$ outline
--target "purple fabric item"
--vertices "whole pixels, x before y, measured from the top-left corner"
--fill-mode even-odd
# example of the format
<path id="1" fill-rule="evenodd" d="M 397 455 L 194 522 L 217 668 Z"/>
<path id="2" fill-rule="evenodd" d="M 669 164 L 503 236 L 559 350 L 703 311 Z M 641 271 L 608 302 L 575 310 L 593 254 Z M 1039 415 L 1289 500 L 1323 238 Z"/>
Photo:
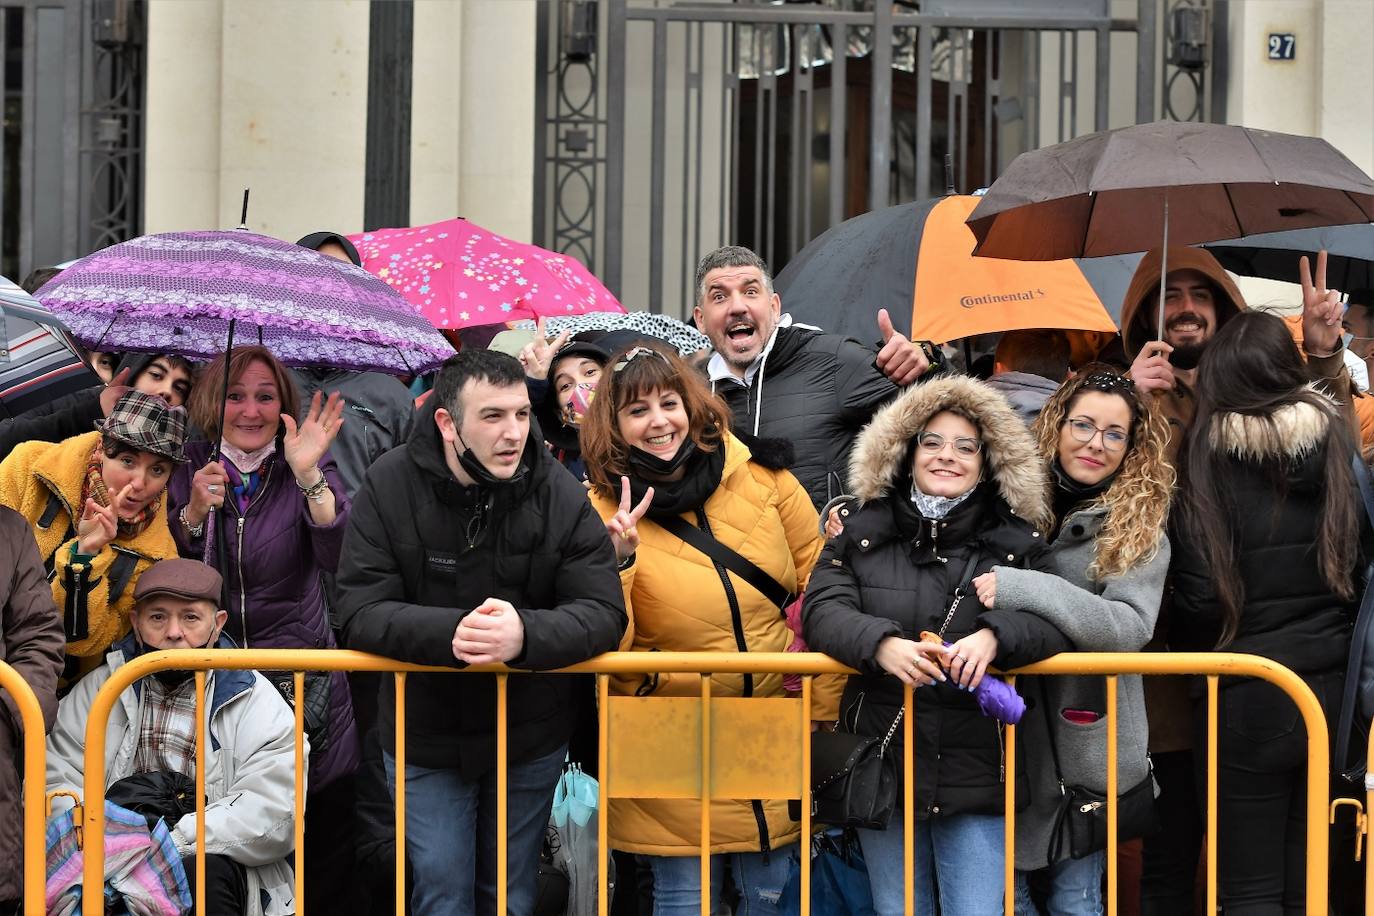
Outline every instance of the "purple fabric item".
<path id="1" fill-rule="evenodd" d="M 174 354 L 205 361 L 225 351 L 230 319 L 237 319 L 236 340 L 262 343 L 287 365 L 381 371 L 403 376 L 435 368 L 455 351 L 420 313 L 379 278 L 353 265 L 277 239 L 241 231 L 204 231 L 144 236 L 103 249 L 73 263 L 40 290 L 37 299 L 67 324 L 74 336 L 90 349 Z"/>
<path id="2" fill-rule="evenodd" d="M 253 648 L 335 648 L 320 574 L 336 571 L 350 505 L 333 459 L 327 455 L 319 464 L 336 499 L 337 515 L 332 525 L 321 527 L 311 521 L 307 506 L 280 448 L 262 464 L 263 481 L 244 518 L 240 558 L 237 513 L 222 510 L 216 519 L 227 535 L 224 567 L 221 571 L 229 597 L 226 631 L 239 646 Z M 310 772 L 309 787 L 312 793 L 356 769 L 359 750 L 347 680 L 342 672 L 334 672 L 331 680 L 330 745 L 321 762 Z M 181 508 L 188 503 L 193 474 L 207 463 L 212 444 L 197 440 L 186 445 L 187 463 L 177 467 L 167 487 L 169 525 L 182 556 L 200 560 L 205 554 L 205 538 L 190 538 L 178 519 Z"/>

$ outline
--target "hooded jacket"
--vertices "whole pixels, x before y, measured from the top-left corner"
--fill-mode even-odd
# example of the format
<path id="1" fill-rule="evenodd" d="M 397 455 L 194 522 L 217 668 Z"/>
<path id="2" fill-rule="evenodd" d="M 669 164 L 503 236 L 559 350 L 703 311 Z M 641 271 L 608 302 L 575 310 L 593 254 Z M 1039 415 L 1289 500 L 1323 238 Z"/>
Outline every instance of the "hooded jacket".
<path id="1" fill-rule="evenodd" d="M 1244 585 L 1244 602 L 1235 638 L 1225 651 L 1261 655 L 1302 674 L 1318 674 L 1345 668 L 1355 605 L 1333 594 L 1320 572 L 1315 546 L 1320 536 L 1320 510 L 1327 485 L 1323 473 L 1330 426 L 1340 415 L 1334 403 L 1328 410 L 1301 401 L 1274 411 L 1275 430 L 1256 417 L 1228 413 L 1218 415 L 1207 437 L 1211 449 L 1227 452 L 1226 486 L 1239 559 L 1237 571 Z M 1171 645 L 1180 649 L 1207 651 L 1214 649 L 1222 628 L 1222 613 L 1202 545 L 1181 515 L 1176 522 Z M 1284 479 L 1287 493 L 1277 493 L 1271 473 L 1276 472 Z M 1348 498 L 1358 505 L 1361 497 L 1352 489 Z"/>
<path id="2" fill-rule="evenodd" d="M 295 847 L 295 722 L 291 711 L 273 686 L 255 671 L 213 670 L 206 678 L 205 853 L 226 856 L 246 867 L 248 916 L 276 916 L 295 912 L 293 871 L 287 859 Z M 85 732 L 94 698 L 114 670 L 138 655 L 138 645 L 132 633 L 111 649 L 103 666 L 82 679 L 62 701 L 47 746 L 47 792 L 70 791 L 84 798 Z M 133 774 L 142 724 L 141 680 L 122 691 L 107 720 L 105 751 L 105 787 Z M 196 814 L 191 812 L 169 827 L 180 856 L 195 854 Z M 54 798 L 54 808 L 61 811 L 72 804 L 67 797 Z M 232 648 L 233 644 L 222 636 L 217 648 Z"/>
<path id="3" fill-rule="evenodd" d="M 987 626 L 999 640 L 995 666 L 1009 668 L 1031 663 L 1070 647 L 1062 633 L 1042 617 L 1008 609 L 984 610 L 968 582 L 995 566 L 1038 569 L 1046 567 L 1042 531 L 1049 523 L 1046 470 L 1028 430 L 1002 395 L 973 378 L 941 377 L 909 390 L 880 411 L 860 436 L 851 461 L 850 480 L 860 503 L 847 509 L 844 532 L 826 545 L 810 581 L 803 610 L 804 634 L 811 649 L 824 652 L 861 672 L 849 679 L 841 702 L 840 729 L 869 736 L 885 735 L 902 706 L 902 683 L 876 664 L 878 644 L 891 635 L 916 640 L 923 629 L 940 633 L 950 643 Z M 973 695 L 945 682 L 921 689 L 916 705 L 916 816 L 922 818 L 971 813 L 1002 814 L 1004 794 L 1004 730 L 995 720 L 982 716 Z M 941 519 L 923 518 L 909 501 L 912 442 L 932 416 L 951 407 L 973 416 L 983 443 L 983 478 L 971 496 Z M 1030 796 L 1024 768 L 1017 768 L 1017 806 L 1025 806 Z M 901 729 L 893 741 L 901 754 Z"/>
<path id="4" fill-rule="evenodd" d="M 117 536 L 87 563 L 73 559 L 81 497 L 89 457 L 101 442 L 101 432 L 93 431 L 58 443 L 28 442 L 18 447 L 0 465 L 0 503 L 18 511 L 29 523 L 51 577 L 52 596 L 63 616 L 67 655 L 77 658 L 77 674 L 93 669 L 113 642 L 128 632 L 134 592 L 139 577 L 152 563 L 177 556 L 177 546 L 168 528 L 166 493 L 150 526 L 131 538 Z"/>
<path id="5" fill-rule="evenodd" d="M 1016 371 L 1009 371 L 996 374 L 987 379 L 988 386 L 1002 393 L 1008 400 L 1012 407 L 1028 426 L 1033 423 L 1048 400 L 1060 388 L 1060 383 L 1038 375 Z"/>
<path id="6" fill-rule="evenodd" d="M 413 663 L 462 668 L 451 647 L 459 621 L 490 596 L 506 600 L 516 608 L 524 626 L 524 649 L 510 666 L 536 672 L 564 667 L 616 648 L 627 623 L 613 548 L 582 487 L 531 434 L 521 459 L 528 471 L 519 480 L 492 487 L 463 488 L 446 464 L 432 398 L 418 417 L 409 442 L 375 462 L 357 496 L 337 576 L 340 624 L 346 646 Z M 430 768 L 455 768 L 472 780 L 494 768 L 496 677 L 490 674 L 412 673 L 407 678 L 406 708 L 407 762 Z M 571 675 L 509 677 L 509 760 L 518 763 L 549 754 L 568 741 L 574 723 Z M 385 750 L 394 754 L 395 679 L 383 677 L 378 722 Z"/>
<path id="7" fill-rule="evenodd" d="M 794 637 L 776 604 L 647 516 L 637 524 L 641 540 L 633 563 L 620 574 L 631 623 L 620 646 L 625 651 L 786 652 Z M 764 467 L 741 440 L 729 435 L 719 483 L 700 508 L 680 515 L 762 569 L 794 595 L 803 587 L 822 546 L 817 514 L 804 490 L 789 471 Z M 650 855 L 695 855 L 700 824 L 700 805 L 696 800 L 616 799 L 611 801 L 611 841 L 614 848 Z M 711 852 L 759 851 L 798 841 L 798 824 L 789 818 L 784 800 L 730 800 L 711 803 Z M 700 697 L 700 683 L 696 674 L 668 674 L 612 678 L 611 692 L 621 695 L 661 697 Z M 713 675 L 713 697 L 783 697 L 782 675 Z M 842 678 L 819 676 L 814 682 L 812 720 L 834 720 Z M 615 515 L 619 502 L 595 490 L 591 501 L 603 521 Z"/>
<path id="8" fill-rule="evenodd" d="M 0 598 L 0 660 L 13 667 L 31 689 L 41 707 L 45 729 L 51 726 L 57 715 L 56 686 L 63 667 L 63 633 L 61 616 L 55 606 L 33 535 L 24 519 L 12 509 L 0 507 Z M 22 894 L 23 824 L 21 806 L 21 769 L 25 731 L 17 704 L 8 691 L 0 690 L 0 771 L 0 900 L 18 900 Z M 30 734 L 28 740 L 41 741 L 41 735 Z"/>
<path id="9" fill-rule="evenodd" d="M 313 395 L 319 391 L 324 398 L 335 391 L 342 396 L 345 405 L 342 424 L 330 449 L 346 494 L 351 498 L 361 485 L 368 467 L 382 455 L 405 442 L 409 434 L 415 411 L 409 391 L 397 378 L 378 372 L 360 372 L 332 369 L 295 369 L 291 373 L 300 396 L 302 414 L 308 411 Z"/>
<path id="10" fill-rule="evenodd" d="M 750 385 L 731 377 L 712 382 L 712 390 L 726 400 L 733 413 L 733 426 L 754 437 L 792 441 L 797 459 L 790 469 L 808 493 L 816 508 L 847 491 L 846 466 L 855 435 L 873 416 L 875 409 L 893 398 L 901 390 L 877 369 L 873 352 L 856 341 L 800 325 L 781 324 L 775 329 L 773 341 L 765 349 Z"/>
<path id="11" fill-rule="evenodd" d="M 1121 316 L 1122 340 L 1127 359 L 1133 362 L 1145 345 L 1157 337 L 1154 309 L 1146 306 L 1158 297 L 1161 263 L 1161 249 L 1156 248 L 1146 253 L 1139 263 L 1124 298 Z M 1170 246 L 1168 255 L 1167 271 L 1190 269 L 1204 274 L 1220 292 L 1215 304 L 1218 327 L 1233 315 L 1248 307 L 1234 281 L 1211 253 L 1203 249 L 1183 246 Z M 1159 403 L 1170 425 L 1169 458 L 1175 457 L 1196 411 L 1196 394 L 1190 384 L 1179 379 L 1172 391 L 1160 394 Z M 1318 382 L 1334 397 L 1348 403 L 1354 394 L 1341 352 L 1337 351 L 1333 356 L 1319 358 L 1304 354 L 1310 380 Z"/>
<path id="12" fill-rule="evenodd" d="M 213 547 L 209 553 L 210 562 L 218 567 L 224 580 L 229 616 L 225 631 L 244 648 L 335 648 L 320 574 L 335 571 L 351 506 L 335 466 L 327 452 L 319 465 L 335 497 L 336 517 L 329 525 L 317 526 L 295 481 L 278 438 L 278 450 L 261 465 L 265 478 L 242 516 L 231 498 L 206 526 L 201 537 L 192 537 L 179 520 L 180 509 L 188 504 L 194 473 L 208 461 L 212 444 L 203 440 L 186 443 L 187 462 L 178 468 L 168 486 L 168 510 L 172 532 L 183 557 L 199 560 L 206 556 L 206 536 L 211 534 L 213 525 L 224 525 L 225 546 L 222 566 Z M 320 789 L 356 769 L 359 752 L 347 679 L 342 671 L 330 674 L 329 743 L 315 762 L 311 790 Z"/>

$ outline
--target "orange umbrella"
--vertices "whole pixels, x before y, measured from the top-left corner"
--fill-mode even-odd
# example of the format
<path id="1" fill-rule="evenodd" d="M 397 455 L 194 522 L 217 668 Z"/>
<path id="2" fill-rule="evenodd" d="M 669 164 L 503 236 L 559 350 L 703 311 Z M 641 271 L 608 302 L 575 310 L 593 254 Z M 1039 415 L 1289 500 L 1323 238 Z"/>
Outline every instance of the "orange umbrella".
<path id="1" fill-rule="evenodd" d="M 979 200 L 971 196 L 951 196 L 940 200 L 928 214 L 920 242 L 912 307 L 912 339 L 943 342 L 974 335 L 1025 328 L 1052 328 L 1115 332 L 1117 327 L 1075 260 L 1015 261 L 972 256 L 976 240 L 965 222 Z"/>
<path id="2" fill-rule="evenodd" d="M 866 341 L 876 337 L 876 311 L 887 308 L 897 329 L 913 339 L 944 342 L 968 336 L 1024 328 L 1054 328 L 1116 332 L 1109 308 L 1119 304 L 1139 256 L 1121 256 L 1080 261 L 1015 261 L 973 257 L 975 238 L 965 221 L 980 199 L 972 196 L 953 196 L 915 202 L 867 213 L 831 228 L 795 255 L 775 281 L 785 309 L 797 320 Z"/>

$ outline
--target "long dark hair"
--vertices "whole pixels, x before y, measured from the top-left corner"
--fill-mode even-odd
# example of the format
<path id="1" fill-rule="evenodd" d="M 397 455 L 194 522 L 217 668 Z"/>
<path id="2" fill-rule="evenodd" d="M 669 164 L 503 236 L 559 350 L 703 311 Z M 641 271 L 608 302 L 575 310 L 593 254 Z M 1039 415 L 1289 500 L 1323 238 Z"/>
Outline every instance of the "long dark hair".
<path id="1" fill-rule="evenodd" d="M 1240 577 L 1236 522 L 1230 511 L 1236 504 L 1231 488 L 1235 464 L 1217 435 L 1228 414 L 1237 414 L 1264 429 L 1264 441 L 1283 444 L 1287 437 L 1276 419 L 1279 411 L 1303 403 L 1319 409 L 1328 418 L 1323 440 L 1317 447 L 1324 455 L 1323 489 L 1318 520 L 1317 559 L 1323 579 L 1334 594 L 1347 601 L 1354 599 L 1353 572 L 1357 561 L 1358 531 L 1351 460 L 1355 447 L 1349 426 L 1331 400 L 1309 387 L 1305 364 L 1282 319 L 1262 312 L 1244 311 L 1224 324 L 1208 345 L 1199 366 L 1197 412 L 1185 443 L 1180 465 L 1183 471 L 1183 497 L 1179 503 L 1187 535 L 1200 542 L 1223 614 L 1223 628 L 1216 648 L 1223 648 L 1235 638 L 1245 597 L 1244 584 Z M 1286 497 L 1286 480 L 1293 461 L 1276 461 L 1273 454 L 1245 456 L 1260 463 L 1260 470 L 1268 475 L 1278 501 Z"/>

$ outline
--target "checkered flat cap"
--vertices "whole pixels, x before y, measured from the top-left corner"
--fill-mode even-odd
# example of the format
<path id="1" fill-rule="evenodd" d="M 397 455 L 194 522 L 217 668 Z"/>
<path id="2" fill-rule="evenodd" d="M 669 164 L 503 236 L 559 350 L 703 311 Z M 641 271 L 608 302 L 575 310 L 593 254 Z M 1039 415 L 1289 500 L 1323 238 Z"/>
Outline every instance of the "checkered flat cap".
<path id="1" fill-rule="evenodd" d="M 139 450 L 159 455 L 178 463 L 186 461 L 183 450 L 187 429 L 187 414 L 184 408 L 170 406 L 163 398 L 131 389 L 119 399 L 109 417 L 95 426 L 105 435 Z"/>

